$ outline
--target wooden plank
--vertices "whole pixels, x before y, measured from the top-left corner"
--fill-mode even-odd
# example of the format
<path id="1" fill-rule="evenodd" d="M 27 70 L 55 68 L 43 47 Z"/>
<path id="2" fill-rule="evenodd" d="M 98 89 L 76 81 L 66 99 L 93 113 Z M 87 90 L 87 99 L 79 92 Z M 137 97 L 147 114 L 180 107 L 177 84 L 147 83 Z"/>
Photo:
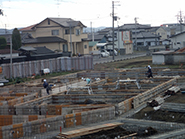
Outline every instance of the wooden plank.
<path id="1" fill-rule="evenodd" d="M 38 115 L 29 115 L 28 118 L 29 122 L 30 121 L 38 120 Z"/>
<path id="2" fill-rule="evenodd" d="M 117 122 L 115 122 L 113 123 L 102 124 L 100 125 L 84 128 L 78 129 L 66 132 L 61 133 L 56 137 L 61 138 L 66 138 L 68 139 L 80 136 L 94 133 L 98 132 L 102 130 L 106 130 L 111 129 L 117 126 L 123 125 L 123 123 Z"/>
<path id="3" fill-rule="evenodd" d="M 57 105 L 55 106 L 56 114 L 57 115 L 62 115 L 62 105 Z"/>
<path id="4" fill-rule="evenodd" d="M 65 123 L 65 127 L 69 128 L 70 127 L 74 126 L 74 114 L 67 114 L 65 117 L 65 121 L 66 119 Z"/>
<path id="5" fill-rule="evenodd" d="M 0 127 L 0 139 L 4 138 L 3 137 L 2 127 Z"/>
<path id="6" fill-rule="evenodd" d="M 14 138 L 18 138 L 23 137 L 23 124 L 14 124 L 13 127 L 14 134 L 13 135 Z"/>
<path id="7" fill-rule="evenodd" d="M 77 113 L 75 114 L 76 122 L 76 126 L 79 125 L 83 124 L 82 123 L 82 120 L 81 113 Z"/>
<path id="8" fill-rule="evenodd" d="M 133 133 L 122 137 L 120 137 L 120 139 L 124 139 L 130 137 L 137 135 L 137 133 Z"/>

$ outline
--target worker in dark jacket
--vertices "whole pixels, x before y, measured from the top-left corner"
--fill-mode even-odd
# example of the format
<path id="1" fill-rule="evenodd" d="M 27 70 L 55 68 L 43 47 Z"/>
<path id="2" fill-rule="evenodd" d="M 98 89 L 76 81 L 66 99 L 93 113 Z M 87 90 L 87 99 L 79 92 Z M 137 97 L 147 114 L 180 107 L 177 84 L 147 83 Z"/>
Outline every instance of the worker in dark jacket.
<path id="1" fill-rule="evenodd" d="M 51 90 L 51 88 L 47 82 L 46 83 L 46 79 L 42 80 L 44 81 L 43 86 L 45 89 L 46 87 L 46 91 L 49 96 L 49 90 Z"/>
<path id="2" fill-rule="evenodd" d="M 152 66 L 148 65 L 148 72 L 147 70 L 148 76 L 147 75 L 148 78 L 152 77 L 153 78 L 151 67 Z"/>

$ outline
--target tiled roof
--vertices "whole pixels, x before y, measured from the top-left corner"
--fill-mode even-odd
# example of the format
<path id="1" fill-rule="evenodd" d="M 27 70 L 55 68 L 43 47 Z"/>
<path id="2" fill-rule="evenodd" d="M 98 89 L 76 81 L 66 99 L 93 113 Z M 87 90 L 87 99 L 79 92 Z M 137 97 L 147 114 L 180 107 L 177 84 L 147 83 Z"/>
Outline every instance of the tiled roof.
<path id="1" fill-rule="evenodd" d="M 46 37 L 39 37 L 31 39 L 32 38 L 28 39 L 24 39 L 22 43 L 25 44 L 29 44 L 44 43 L 57 43 L 58 42 L 63 43 L 68 42 L 66 40 L 55 36 L 50 36 Z"/>
<path id="2" fill-rule="evenodd" d="M 148 29 L 152 28 L 152 27 L 148 25 L 134 24 L 125 24 L 119 27 L 120 30 L 132 30 L 136 28 L 137 29 Z"/>
<path id="3" fill-rule="evenodd" d="M 157 38 L 158 37 L 159 39 L 160 36 L 153 34 L 150 32 L 141 32 L 137 34 L 137 38 Z M 132 38 L 135 38 L 135 35 L 133 33 Z"/>
<path id="4" fill-rule="evenodd" d="M 102 34 L 94 33 L 94 39 L 95 41 L 99 41 L 105 36 Z M 88 34 L 88 39 L 91 40 L 92 40 L 92 34 Z"/>
<path id="5" fill-rule="evenodd" d="M 174 35 L 173 35 L 169 38 L 172 38 L 178 36 L 182 34 L 185 34 L 185 31 L 182 32 Z"/>
<path id="6" fill-rule="evenodd" d="M 28 51 L 32 53 L 33 54 L 48 54 L 55 53 L 55 52 L 49 49 L 44 46 L 43 47 L 39 47 L 25 46 L 26 47 L 22 46 L 19 50 L 23 52 L 27 52 Z"/>
<path id="7" fill-rule="evenodd" d="M 87 27 L 80 22 L 81 21 L 76 21 L 70 18 L 47 18 L 45 19 L 39 23 L 37 24 L 32 25 L 21 29 L 18 31 L 26 31 L 31 30 L 38 25 L 44 21 L 48 19 L 64 27 L 71 27 L 69 26 L 74 27 L 78 25 L 82 25 L 83 27 Z"/>
<path id="8" fill-rule="evenodd" d="M 32 30 L 32 28 L 36 25 L 38 24 L 35 24 L 24 28 L 19 29 L 19 31 L 25 31 Z"/>
<path id="9" fill-rule="evenodd" d="M 33 47 L 37 50 L 32 53 L 36 54 L 44 54 L 55 53 L 55 52 L 45 47 Z"/>
<path id="10" fill-rule="evenodd" d="M 185 53 L 185 47 L 182 48 L 174 52 L 175 53 Z"/>

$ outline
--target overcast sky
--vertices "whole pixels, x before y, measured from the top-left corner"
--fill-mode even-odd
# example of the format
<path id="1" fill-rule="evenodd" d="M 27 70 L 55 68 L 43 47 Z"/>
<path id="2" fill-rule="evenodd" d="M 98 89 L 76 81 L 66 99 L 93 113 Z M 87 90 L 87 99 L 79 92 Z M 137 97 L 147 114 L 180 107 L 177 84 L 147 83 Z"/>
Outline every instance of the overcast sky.
<path id="1" fill-rule="evenodd" d="M 81 21 L 82 23 L 88 27 L 90 27 L 92 21 L 92 27 L 98 27 L 102 26 L 111 27 L 112 25 L 112 20 L 111 16 L 112 10 L 112 0 L 0 0 L 0 8 L 3 10 L 4 16 L 0 16 L 0 28 L 5 28 L 5 24 L 8 29 L 23 27 L 26 27 L 40 22 L 48 17 L 52 17 L 71 18 L 75 20 Z M 114 11 L 116 16 L 120 17 L 121 20 L 115 21 L 115 27 L 119 25 L 130 23 L 134 23 L 134 18 L 137 17 L 138 23 L 143 24 L 150 24 L 153 26 L 159 26 L 165 23 L 177 23 L 177 16 L 182 10 L 182 16 L 184 21 L 185 11 L 185 0 L 177 0 L 173 1 L 165 0 L 154 0 L 156 1 L 148 0 L 121 0 L 119 1 L 115 1 L 115 6 Z"/>

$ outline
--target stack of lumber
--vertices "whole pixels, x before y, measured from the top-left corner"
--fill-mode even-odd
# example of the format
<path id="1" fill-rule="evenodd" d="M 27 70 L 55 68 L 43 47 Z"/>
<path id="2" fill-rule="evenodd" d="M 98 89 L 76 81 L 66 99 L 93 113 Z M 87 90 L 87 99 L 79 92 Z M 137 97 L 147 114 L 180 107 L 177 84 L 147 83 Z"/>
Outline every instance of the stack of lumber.
<path id="1" fill-rule="evenodd" d="M 61 133 L 55 138 L 62 139 L 68 139 L 81 136 L 94 133 L 98 132 L 102 130 L 105 130 L 112 129 L 118 126 L 123 125 L 123 123 L 118 122 L 114 122 L 112 123 L 102 124 L 100 125 L 88 127 L 79 129 L 73 130 L 66 132 Z"/>

